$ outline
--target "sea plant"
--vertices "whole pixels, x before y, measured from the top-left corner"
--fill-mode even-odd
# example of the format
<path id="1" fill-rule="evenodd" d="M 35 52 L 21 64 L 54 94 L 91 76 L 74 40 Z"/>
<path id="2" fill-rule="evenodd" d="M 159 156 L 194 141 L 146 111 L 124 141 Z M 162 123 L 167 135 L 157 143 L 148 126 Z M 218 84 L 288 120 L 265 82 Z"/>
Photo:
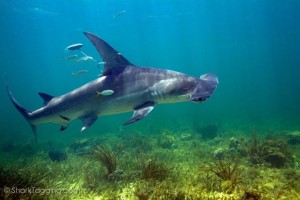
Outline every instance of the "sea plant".
<path id="1" fill-rule="evenodd" d="M 262 150 L 263 146 L 262 146 L 260 141 L 258 140 L 256 135 L 254 134 L 250 140 L 250 141 L 248 145 L 249 146 L 245 146 L 246 150 L 247 154 L 248 153 L 250 160 L 253 164 L 257 164 L 262 162 L 262 156 L 263 158 Z"/>
<path id="2" fill-rule="evenodd" d="M 161 163 L 158 162 L 157 156 L 155 156 L 150 159 L 149 159 L 145 162 L 143 162 L 142 169 L 142 179 L 148 180 L 152 179 L 157 180 L 163 180 L 169 175 L 170 171 L 170 170 L 165 164 Z"/>
<path id="3" fill-rule="evenodd" d="M 226 191 L 227 192 L 231 192 L 233 188 L 235 188 L 238 183 L 241 182 L 241 174 L 243 171 L 239 166 L 238 160 L 233 163 L 229 162 L 222 161 L 224 160 L 219 160 L 219 161 L 212 163 L 209 168 L 209 171 L 213 173 L 223 181 L 221 185 L 222 189 Z"/>
<path id="4" fill-rule="evenodd" d="M 217 177 L 208 170 L 204 170 L 205 172 L 205 174 L 201 174 L 198 179 L 198 180 L 201 184 L 203 188 L 204 189 L 209 192 L 221 191 L 220 190 L 220 182 L 218 177 Z M 201 173 L 203 169 L 201 167 L 200 169 Z"/>
<path id="5" fill-rule="evenodd" d="M 112 176 L 116 171 L 117 167 L 117 163 L 115 154 L 110 150 L 107 148 L 103 146 L 94 146 L 94 147 L 91 153 L 87 154 L 86 157 L 91 158 L 97 160 L 106 168 L 108 177 Z"/>
<path id="6" fill-rule="evenodd" d="M 294 164 L 291 162 L 293 159 L 291 153 L 288 147 L 288 141 L 284 139 L 273 139 L 271 138 L 263 140 L 258 140 L 255 134 L 253 136 L 248 145 L 246 150 L 250 159 L 250 161 L 254 164 L 262 164 L 265 162 L 269 163 L 272 167 L 279 168 L 283 168 L 290 161 L 291 164 Z"/>
<path id="7" fill-rule="evenodd" d="M 31 192 L 36 188 L 46 188 L 46 186 L 44 182 L 43 183 L 43 178 L 46 174 L 36 173 L 31 173 L 30 170 L 20 170 L 12 168 L 7 167 L 3 165 L 0 165 L 0 199 L 43 199 L 43 195 L 40 193 Z"/>

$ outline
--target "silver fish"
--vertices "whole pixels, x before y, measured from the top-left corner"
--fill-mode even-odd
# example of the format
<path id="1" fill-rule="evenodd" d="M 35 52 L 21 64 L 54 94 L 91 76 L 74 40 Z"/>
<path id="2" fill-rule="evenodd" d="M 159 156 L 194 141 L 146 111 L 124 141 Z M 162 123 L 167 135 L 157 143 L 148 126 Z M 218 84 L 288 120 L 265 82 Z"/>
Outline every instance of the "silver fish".
<path id="1" fill-rule="evenodd" d="M 88 73 L 88 70 L 80 70 L 76 72 L 71 73 L 73 74 L 71 75 L 76 76 L 82 75 Z"/>
<path id="2" fill-rule="evenodd" d="M 84 45 L 80 43 L 76 43 L 78 44 L 73 44 L 68 46 L 67 48 L 66 46 L 66 50 L 78 50 Z"/>

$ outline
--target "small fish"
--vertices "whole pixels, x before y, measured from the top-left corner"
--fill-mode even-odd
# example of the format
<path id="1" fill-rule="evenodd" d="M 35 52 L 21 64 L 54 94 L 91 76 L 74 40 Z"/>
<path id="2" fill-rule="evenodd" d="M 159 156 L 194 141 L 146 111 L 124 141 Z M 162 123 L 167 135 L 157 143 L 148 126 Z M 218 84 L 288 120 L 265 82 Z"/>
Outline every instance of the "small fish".
<path id="1" fill-rule="evenodd" d="M 126 10 L 122 10 L 124 11 L 121 11 L 113 15 L 114 18 L 118 17 L 125 14 L 126 12 Z"/>
<path id="2" fill-rule="evenodd" d="M 84 56 L 76 60 L 74 61 L 76 62 L 84 62 L 95 61 L 93 57 L 89 56 Z"/>
<path id="3" fill-rule="evenodd" d="M 106 64 L 106 62 L 98 62 L 97 65 L 102 65 Z"/>
<path id="4" fill-rule="evenodd" d="M 74 54 L 75 55 L 71 55 L 63 57 L 63 60 L 70 60 L 74 59 L 78 57 L 78 55 Z"/>
<path id="5" fill-rule="evenodd" d="M 96 91 L 97 96 L 101 95 L 106 96 L 112 95 L 114 92 L 115 91 L 109 89 L 107 90 L 103 90 L 102 92 Z"/>
<path id="6" fill-rule="evenodd" d="M 73 44 L 68 46 L 67 48 L 66 46 L 66 50 L 78 50 L 84 45 L 80 43 L 76 43 L 78 44 Z"/>
<path id="7" fill-rule="evenodd" d="M 76 76 L 82 75 L 88 73 L 88 70 L 80 70 L 76 72 L 71 73 L 73 74 L 71 75 Z"/>
<path id="8" fill-rule="evenodd" d="M 40 14 L 47 15 L 58 15 L 58 13 L 53 12 L 46 10 L 36 7 L 35 7 L 29 10 L 31 10 L 32 11 Z"/>

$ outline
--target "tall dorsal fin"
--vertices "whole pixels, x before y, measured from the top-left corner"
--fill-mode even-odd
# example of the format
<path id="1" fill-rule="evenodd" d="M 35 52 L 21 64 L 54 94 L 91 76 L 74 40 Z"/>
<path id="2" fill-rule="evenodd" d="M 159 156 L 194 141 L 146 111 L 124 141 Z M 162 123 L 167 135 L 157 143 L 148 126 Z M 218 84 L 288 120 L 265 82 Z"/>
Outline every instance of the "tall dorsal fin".
<path id="1" fill-rule="evenodd" d="M 54 97 L 45 93 L 42 93 L 40 92 L 38 93 L 40 97 L 44 100 L 44 106 L 48 104 Z"/>
<path id="2" fill-rule="evenodd" d="M 97 36 L 93 34 L 87 32 L 83 32 L 93 44 L 96 48 L 105 63 L 104 66 L 103 76 L 117 74 L 123 71 L 125 67 L 132 64 L 117 51 L 114 49 L 107 43 L 103 40 Z"/>

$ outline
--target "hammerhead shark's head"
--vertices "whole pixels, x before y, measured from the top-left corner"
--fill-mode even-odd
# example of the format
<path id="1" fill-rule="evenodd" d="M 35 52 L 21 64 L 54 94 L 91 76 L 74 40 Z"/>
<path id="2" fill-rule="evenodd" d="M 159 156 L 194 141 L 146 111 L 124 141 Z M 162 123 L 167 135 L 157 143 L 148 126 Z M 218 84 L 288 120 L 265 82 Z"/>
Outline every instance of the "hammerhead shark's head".
<path id="1" fill-rule="evenodd" d="M 110 115 L 133 111 L 132 117 L 123 124 L 126 125 L 133 123 L 145 117 L 152 111 L 156 104 L 188 101 L 197 102 L 203 102 L 213 93 L 218 83 L 218 77 L 210 73 L 202 75 L 198 78 L 174 71 L 162 69 L 143 67 L 133 65 L 117 51 L 102 39 L 90 33 L 84 32 L 84 33 L 96 48 L 105 63 L 103 73 L 100 77 L 70 92 L 60 96 L 55 97 L 44 93 L 38 93 L 44 101 L 44 105 L 40 108 L 33 111 L 29 111 L 23 108 L 15 99 L 7 86 L 7 91 L 13 104 L 27 120 L 31 126 L 36 137 L 36 125 L 49 122 L 61 124 L 61 130 L 65 130 L 72 119 L 78 119 L 82 120 L 83 124 L 81 131 L 87 130 L 96 120 L 99 116 Z"/>

